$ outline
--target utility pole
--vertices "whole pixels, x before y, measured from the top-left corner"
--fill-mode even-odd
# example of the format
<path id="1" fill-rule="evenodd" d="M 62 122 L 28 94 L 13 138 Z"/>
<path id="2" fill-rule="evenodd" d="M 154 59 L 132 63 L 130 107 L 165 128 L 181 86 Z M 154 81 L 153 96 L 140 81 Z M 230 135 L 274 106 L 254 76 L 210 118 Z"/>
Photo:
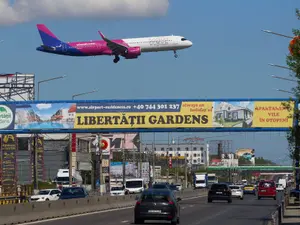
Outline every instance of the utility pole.
<path id="1" fill-rule="evenodd" d="M 295 160 L 294 159 L 295 170 L 296 168 L 295 172 L 296 190 L 299 190 L 300 188 L 300 171 L 299 167 L 300 155 L 300 138 L 299 117 L 299 113 L 300 112 L 296 111 L 295 116 L 295 127 L 294 125 L 295 133 L 295 152 L 294 156 Z M 296 105 L 298 105 L 297 103 Z"/>
<path id="2" fill-rule="evenodd" d="M 156 139 L 155 132 L 153 134 L 153 139 L 152 154 L 153 154 L 152 157 L 152 175 L 153 173 L 152 183 L 156 182 L 155 181 L 155 161 L 156 157 L 155 148 L 156 144 L 155 146 Z"/>
<path id="3" fill-rule="evenodd" d="M 185 188 L 187 188 L 187 160 L 185 156 Z"/>
<path id="4" fill-rule="evenodd" d="M 166 160 L 167 162 L 167 181 L 169 184 L 169 157 L 170 143 L 170 134 L 168 131 L 168 147 Z"/>
<path id="5" fill-rule="evenodd" d="M 72 150 L 72 136 L 70 132 L 69 137 L 69 187 L 72 187 L 73 179 L 73 175 L 72 171 L 73 169 L 72 160 L 73 162 L 72 153 L 73 155 Z"/>

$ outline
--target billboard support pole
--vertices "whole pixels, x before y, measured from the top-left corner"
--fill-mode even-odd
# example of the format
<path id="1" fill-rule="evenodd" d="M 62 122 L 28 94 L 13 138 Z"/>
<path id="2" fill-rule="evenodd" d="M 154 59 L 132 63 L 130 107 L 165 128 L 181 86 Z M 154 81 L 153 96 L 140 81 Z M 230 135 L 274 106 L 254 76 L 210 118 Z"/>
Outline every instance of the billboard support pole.
<path id="1" fill-rule="evenodd" d="M 296 111 L 295 116 L 295 126 L 294 124 L 295 132 L 295 166 L 295 174 L 296 188 L 294 189 L 299 190 L 300 188 L 300 177 L 299 173 L 300 173 L 299 169 L 300 153 L 300 136 L 299 119 L 299 113 L 300 112 Z"/>
<path id="2" fill-rule="evenodd" d="M 73 134 L 69 133 L 69 187 L 72 187 L 73 180 L 72 177 L 73 177 L 72 168 L 73 167 L 72 162 L 73 158 L 72 160 L 72 135 Z"/>
<path id="3" fill-rule="evenodd" d="M 37 190 L 38 190 L 38 170 L 37 166 L 38 162 L 37 151 L 37 142 L 38 134 L 34 134 L 33 141 L 33 153 L 34 159 L 33 163 L 34 177 L 34 189 Z"/>
<path id="4" fill-rule="evenodd" d="M 140 138 L 138 139 L 140 140 L 139 147 L 140 145 L 139 149 L 140 147 L 139 152 L 139 177 L 142 178 L 142 161 L 143 163 L 142 156 L 143 156 L 142 153 L 142 146 L 143 148 L 142 143 L 142 136 L 140 132 L 139 134 Z"/>
<path id="5" fill-rule="evenodd" d="M 102 160 L 102 140 L 101 135 L 102 134 L 98 133 L 98 138 L 99 152 L 97 156 L 98 160 L 97 160 L 98 162 L 96 163 L 99 163 L 99 173 L 100 189 L 100 193 L 102 196 L 102 185 L 104 184 L 103 179 L 103 175 Z"/>
<path id="6" fill-rule="evenodd" d="M 187 188 L 187 160 L 185 155 L 185 167 L 184 165 L 185 169 L 185 188 Z"/>
<path id="7" fill-rule="evenodd" d="M 126 171 L 124 170 L 126 170 L 125 163 L 126 163 L 125 160 L 126 162 L 125 155 L 125 132 L 124 134 L 123 142 L 122 155 L 122 171 L 123 185 L 125 185 L 126 178 L 125 180 Z"/>

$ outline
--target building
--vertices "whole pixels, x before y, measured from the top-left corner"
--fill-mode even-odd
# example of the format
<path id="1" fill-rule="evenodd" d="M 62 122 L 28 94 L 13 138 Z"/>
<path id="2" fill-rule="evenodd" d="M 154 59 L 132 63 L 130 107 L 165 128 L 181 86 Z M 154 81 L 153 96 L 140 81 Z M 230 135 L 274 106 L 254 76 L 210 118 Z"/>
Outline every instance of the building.
<path id="1" fill-rule="evenodd" d="M 164 144 L 155 144 L 154 147 L 155 154 L 158 156 L 165 157 L 167 156 L 172 157 L 185 157 L 187 161 L 188 164 L 193 165 L 206 165 L 207 158 L 206 156 L 208 153 L 207 149 L 207 145 L 204 143 L 195 143 L 191 144 L 185 143 L 181 143 L 179 144 L 170 144 L 172 145 Z M 146 152 L 148 151 L 152 151 L 152 144 L 143 144 L 142 146 L 142 150 Z"/>

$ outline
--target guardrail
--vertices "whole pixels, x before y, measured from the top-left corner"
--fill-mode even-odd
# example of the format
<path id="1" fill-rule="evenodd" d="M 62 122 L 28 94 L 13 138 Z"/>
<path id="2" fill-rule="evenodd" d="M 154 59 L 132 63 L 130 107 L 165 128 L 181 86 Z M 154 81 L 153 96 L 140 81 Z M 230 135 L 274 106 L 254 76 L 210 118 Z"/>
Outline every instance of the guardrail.
<path id="1" fill-rule="evenodd" d="M 140 195 L 126 195 L 124 196 L 102 196 L 92 197 L 77 199 L 61 200 L 55 201 L 39 202 L 20 204 L 16 204 L 4 205 L 0 206 L 0 224 L 4 225 L 30 222 L 35 221 L 53 218 L 82 214 L 106 210 L 113 209 L 129 207 L 134 205 L 136 201 L 136 196 Z M 203 190 L 198 190 L 187 189 L 176 193 L 176 196 L 184 198 L 193 197 L 199 196 L 201 194 L 205 195 L 207 191 Z"/>

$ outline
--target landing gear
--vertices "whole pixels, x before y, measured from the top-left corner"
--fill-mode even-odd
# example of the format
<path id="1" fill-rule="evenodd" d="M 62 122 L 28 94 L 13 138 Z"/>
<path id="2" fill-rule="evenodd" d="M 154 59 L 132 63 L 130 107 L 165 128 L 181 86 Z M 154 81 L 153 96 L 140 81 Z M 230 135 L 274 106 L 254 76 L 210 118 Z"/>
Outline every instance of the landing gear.
<path id="1" fill-rule="evenodd" d="M 175 49 L 174 52 L 174 57 L 177 58 L 178 58 L 178 55 Z"/>
<path id="2" fill-rule="evenodd" d="M 118 63 L 120 61 L 120 57 L 116 55 L 113 61 L 114 63 Z"/>

